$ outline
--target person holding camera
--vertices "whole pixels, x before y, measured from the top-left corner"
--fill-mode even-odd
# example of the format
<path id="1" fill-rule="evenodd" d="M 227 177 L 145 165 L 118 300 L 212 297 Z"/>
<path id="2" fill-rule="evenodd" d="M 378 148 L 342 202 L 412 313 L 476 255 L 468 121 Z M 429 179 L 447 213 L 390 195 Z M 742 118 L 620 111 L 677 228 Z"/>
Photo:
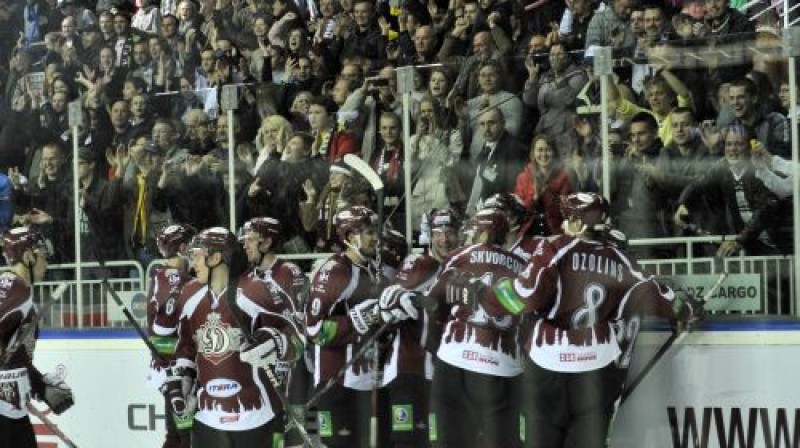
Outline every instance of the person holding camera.
<path id="1" fill-rule="evenodd" d="M 427 96 L 420 100 L 416 128 L 417 132 L 411 137 L 412 183 L 412 222 L 417 232 L 427 210 L 446 208 L 453 203 L 463 202 L 464 194 L 462 190 L 452 191 L 458 184 L 453 168 L 461 156 L 462 148 L 462 136 L 459 130 L 447 126 L 439 102 L 432 97 Z"/>
<path id="2" fill-rule="evenodd" d="M 655 167 L 655 162 L 663 147 L 658 135 L 658 126 L 656 120 L 650 113 L 640 112 L 633 117 L 630 125 L 627 149 L 612 173 L 612 215 L 617 218 L 620 230 L 631 238 L 652 238 L 663 237 L 667 235 L 664 212 L 662 209 L 657 180 L 664 174 Z"/>

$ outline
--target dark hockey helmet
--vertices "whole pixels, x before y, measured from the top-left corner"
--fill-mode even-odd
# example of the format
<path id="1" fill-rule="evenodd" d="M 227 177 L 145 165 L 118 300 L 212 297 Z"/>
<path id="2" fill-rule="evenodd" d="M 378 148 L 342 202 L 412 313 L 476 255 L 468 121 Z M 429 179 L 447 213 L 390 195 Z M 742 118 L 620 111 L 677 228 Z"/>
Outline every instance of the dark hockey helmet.
<path id="1" fill-rule="evenodd" d="M 502 210 L 490 208 L 478 211 L 473 217 L 475 230 L 478 235 L 486 231 L 490 235 L 486 243 L 500 244 L 504 242 L 510 230 L 510 224 L 508 216 Z"/>
<path id="2" fill-rule="evenodd" d="M 343 241 L 347 241 L 347 237 L 352 233 L 359 233 L 368 227 L 377 225 L 377 214 L 367 207 L 364 206 L 354 205 L 345 208 L 337 213 L 334 219 L 334 224 L 340 237 Z"/>
<path id="3" fill-rule="evenodd" d="M 272 238 L 272 248 L 276 247 L 281 244 L 282 239 L 281 224 L 279 220 L 269 217 L 257 217 L 249 220 L 240 228 L 238 236 L 239 242 L 242 242 L 247 233 L 254 232 L 263 238 Z"/>
<path id="4" fill-rule="evenodd" d="M 237 243 L 237 240 L 233 233 L 223 227 L 214 227 L 203 230 L 192 239 L 191 246 L 192 251 L 201 252 L 200 254 L 204 256 L 209 256 L 219 252 L 223 254 L 223 258 L 226 263 L 230 261 L 235 247 Z"/>
<path id="5" fill-rule="evenodd" d="M 3 235 L 3 254 L 8 265 L 22 262 L 25 251 L 30 250 L 41 253 L 49 257 L 52 253 L 48 243 L 40 233 L 28 227 L 17 227 L 7 230 Z"/>
<path id="6" fill-rule="evenodd" d="M 432 209 L 428 216 L 430 231 L 440 230 L 445 228 L 458 229 L 462 224 L 462 219 L 460 214 L 455 210 L 451 208 L 444 208 L 440 209 Z"/>
<path id="7" fill-rule="evenodd" d="M 562 197 L 561 203 L 562 213 L 565 219 L 576 218 L 580 219 L 587 228 L 592 229 L 600 225 L 606 225 L 608 219 L 609 207 L 608 201 L 601 195 L 594 193 L 574 193 Z"/>
<path id="8" fill-rule="evenodd" d="M 513 193 L 507 192 L 497 193 L 489 197 L 482 205 L 481 209 L 497 209 L 507 214 L 509 219 L 513 222 L 509 223 L 513 226 L 519 225 L 523 220 L 527 211 L 525 206 L 520 197 Z"/>
<path id="9" fill-rule="evenodd" d="M 167 258 L 174 257 L 179 254 L 181 244 L 189 244 L 196 233 L 196 231 L 191 225 L 173 224 L 162 229 L 159 233 L 156 238 L 157 247 L 162 257 Z"/>
<path id="10" fill-rule="evenodd" d="M 408 245 L 404 235 L 398 231 L 389 228 L 383 230 L 382 239 L 382 260 L 391 267 L 398 267 L 409 253 Z"/>

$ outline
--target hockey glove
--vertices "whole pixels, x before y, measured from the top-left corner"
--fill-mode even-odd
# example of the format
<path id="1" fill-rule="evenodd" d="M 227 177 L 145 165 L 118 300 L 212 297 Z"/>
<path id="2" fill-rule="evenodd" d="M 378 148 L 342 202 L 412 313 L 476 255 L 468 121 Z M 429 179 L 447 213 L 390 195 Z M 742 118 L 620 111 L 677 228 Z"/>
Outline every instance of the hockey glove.
<path id="1" fill-rule="evenodd" d="M 481 298 L 485 295 L 485 291 L 488 287 L 481 279 L 473 274 L 466 272 L 459 272 L 451 276 L 447 282 L 447 303 L 453 305 L 460 304 L 473 310 L 479 307 Z"/>
<path id="2" fill-rule="evenodd" d="M 74 404 L 74 400 L 71 389 L 67 386 L 65 382 L 57 376 L 49 374 L 43 375 L 44 387 L 43 392 L 36 397 L 39 400 L 45 402 L 56 415 L 60 415 Z"/>
<path id="3" fill-rule="evenodd" d="M 170 368 L 167 373 L 167 379 L 161 388 L 161 392 L 166 398 L 174 415 L 179 419 L 185 419 L 191 417 L 197 409 L 197 400 L 194 393 L 194 381 L 191 369 L 181 368 Z"/>
<path id="4" fill-rule="evenodd" d="M 695 322 L 702 319 L 704 315 L 704 301 L 695 299 L 693 295 L 689 294 L 683 298 L 676 299 L 674 304 L 673 309 L 679 330 L 685 329 Z"/>
<path id="5" fill-rule="evenodd" d="M 364 334 L 368 332 L 371 327 L 379 322 L 379 305 L 377 299 L 367 299 L 351 307 L 348 314 L 353 324 L 355 330 L 360 334 Z"/>
<path id="6" fill-rule="evenodd" d="M 414 304 L 413 298 L 414 293 L 406 290 L 398 285 L 392 285 L 383 290 L 379 300 L 380 315 L 383 322 L 397 322 L 409 319 L 418 319 L 418 311 Z"/>
<path id="7" fill-rule="evenodd" d="M 251 343 L 246 341 L 241 347 L 240 352 L 240 360 L 257 368 L 269 368 L 285 357 L 288 345 L 286 337 L 280 332 L 273 328 L 259 328 L 253 335 L 255 340 Z"/>

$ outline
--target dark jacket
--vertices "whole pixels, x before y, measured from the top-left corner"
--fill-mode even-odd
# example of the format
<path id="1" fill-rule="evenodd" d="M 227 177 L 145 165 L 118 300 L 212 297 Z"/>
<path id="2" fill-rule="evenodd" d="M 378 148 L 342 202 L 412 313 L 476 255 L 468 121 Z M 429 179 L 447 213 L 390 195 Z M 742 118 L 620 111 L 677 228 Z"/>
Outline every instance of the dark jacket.
<path id="1" fill-rule="evenodd" d="M 719 205 L 718 219 L 713 230 L 725 234 L 737 234 L 737 240 L 746 250 L 757 253 L 766 250 L 759 240 L 759 236 L 766 231 L 772 244 L 779 242 L 776 233 L 780 223 L 779 202 L 777 197 L 765 187 L 763 183 L 756 177 L 752 165 L 748 165 L 741 179 L 742 186 L 745 198 L 752 209 L 752 218 L 746 222 L 742 218 L 736 199 L 736 182 L 726 160 L 720 160 L 714 164 L 708 172 L 685 188 L 679 199 L 679 204 L 685 205 L 691 212 L 702 205 L 701 199 L 706 203 Z"/>

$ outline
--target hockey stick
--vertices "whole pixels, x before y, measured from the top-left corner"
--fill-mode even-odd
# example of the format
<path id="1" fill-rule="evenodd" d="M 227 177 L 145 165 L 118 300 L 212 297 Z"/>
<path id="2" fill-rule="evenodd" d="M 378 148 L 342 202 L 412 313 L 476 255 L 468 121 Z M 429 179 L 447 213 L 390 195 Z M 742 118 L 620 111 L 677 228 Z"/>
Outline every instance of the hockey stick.
<path id="1" fill-rule="evenodd" d="M 163 357 L 153 343 L 145 333 L 140 324 L 136 320 L 110 283 L 106 274 L 104 275 L 101 284 L 105 286 L 110 293 L 114 301 L 121 309 L 126 319 L 136 332 L 147 347 L 154 359 L 158 359 L 163 361 Z M 101 268 L 105 269 L 105 265 L 101 260 L 99 263 Z"/>
<path id="2" fill-rule="evenodd" d="M 5 366 L 23 343 L 26 340 L 37 330 L 39 320 L 47 313 L 48 313 L 53 306 L 60 301 L 64 293 L 70 285 L 66 283 L 61 283 L 51 294 L 48 299 L 33 317 L 31 321 L 21 332 L 16 335 L 14 339 L 4 351 L 0 360 L 0 366 Z"/>
<path id="3" fill-rule="evenodd" d="M 275 375 L 271 367 L 267 366 L 262 369 L 265 373 L 283 408 L 288 422 L 287 429 L 295 428 L 303 441 L 309 447 L 315 448 L 319 445 L 314 444 L 306 429 L 292 409 L 288 400 L 281 390 L 281 386 L 280 382 Z M 235 261 L 230 265 L 228 284 L 225 294 L 225 299 L 228 305 L 233 322 L 241 331 L 244 339 L 249 343 L 255 345 L 256 343 L 248 325 L 247 326 L 238 313 L 243 312 L 236 302 L 236 297 L 238 292 L 237 273 L 242 270 L 234 268 Z M 236 250 L 232 259 L 236 259 Z"/>
<path id="4" fill-rule="evenodd" d="M 692 331 L 691 325 L 687 325 L 685 329 L 674 331 L 670 337 L 666 340 L 655 354 L 642 369 L 636 377 L 626 385 L 620 397 L 619 406 L 622 406 L 624 403 L 633 393 L 673 345 L 682 340 Z M 707 297 L 711 297 L 722 284 L 729 274 L 723 271 L 719 276 L 717 280 L 704 296 L 700 298 L 700 302 L 704 304 Z"/>
<path id="5" fill-rule="evenodd" d="M 367 338 L 357 351 L 353 355 L 348 362 L 344 364 L 337 373 L 327 380 L 323 387 L 314 394 L 307 402 L 304 407 L 307 409 L 317 404 L 318 400 L 332 387 L 336 384 L 339 379 L 346 374 L 347 370 L 360 360 L 383 333 L 390 328 L 393 322 L 386 322 L 379 327 L 374 334 Z"/>
<path id="6" fill-rule="evenodd" d="M 26 405 L 26 407 L 29 413 L 37 418 L 56 436 L 70 448 L 78 448 L 78 446 L 53 422 L 41 411 L 33 406 L 29 401 Z"/>
<path id="7" fill-rule="evenodd" d="M 375 256 L 378 275 L 380 276 L 382 272 L 382 256 L 384 217 L 384 186 L 383 182 L 377 173 L 363 160 L 359 157 L 352 154 L 346 154 L 343 159 L 345 163 L 365 178 L 369 183 L 375 192 L 377 197 L 378 229 L 376 252 Z M 370 419 L 370 427 L 369 444 L 370 448 L 375 448 L 377 445 L 377 393 L 378 371 L 380 359 L 378 355 L 379 346 L 375 337 L 371 343 L 375 351 L 372 368 L 373 376 L 372 405 L 372 413 Z M 380 328 L 385 330 L 386 323 Z"/>

